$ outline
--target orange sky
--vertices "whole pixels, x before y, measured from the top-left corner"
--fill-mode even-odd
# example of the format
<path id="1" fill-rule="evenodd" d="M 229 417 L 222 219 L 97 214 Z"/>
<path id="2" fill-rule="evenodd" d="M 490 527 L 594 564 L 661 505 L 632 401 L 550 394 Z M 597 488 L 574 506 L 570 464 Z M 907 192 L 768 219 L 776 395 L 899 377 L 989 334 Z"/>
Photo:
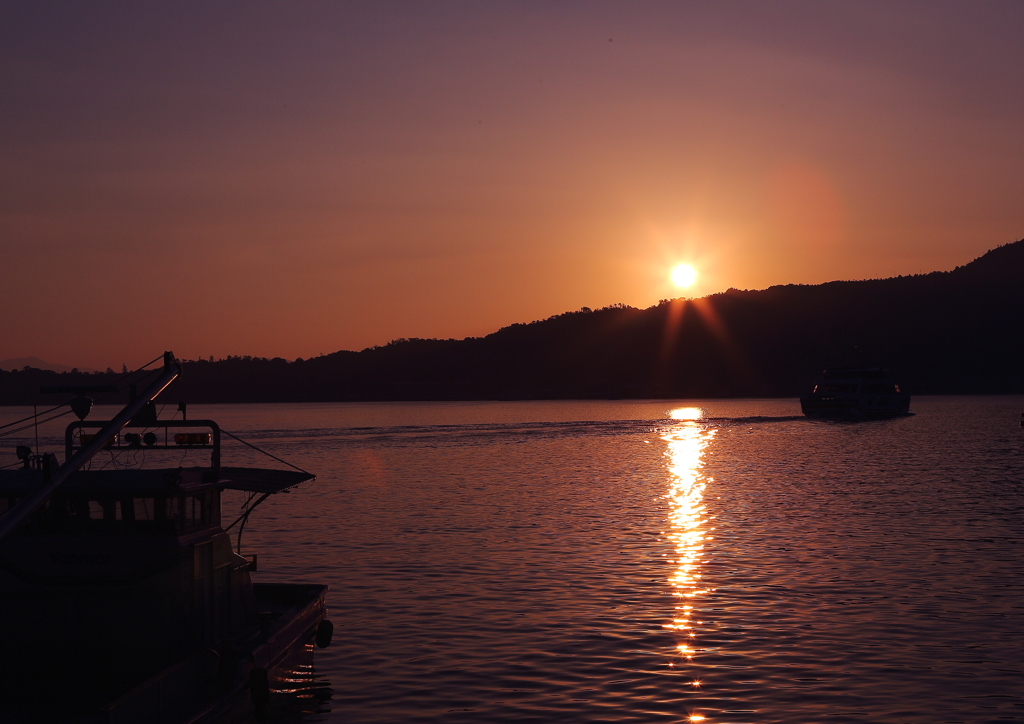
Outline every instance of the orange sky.
<path id="1" fill-rule="evenodd" d="M 99 368 L 141 363 L 170 348 L 183 357 L 240 354 L 291 358 L 382 344 L 396 337 L 464 337 L 578 308 L 624 303 L 645 308 L 662 298 L 782 284 L 888 276 L 951 268 L 1024 234 L 1024 4 L 1010 3 L 297 3 L 6 3 L 0 9 L 0 302 L 0 359 L 34 355 L 53 363 Z M 701 271 L 695 288 L 673 289 L 668 272 L 685 261 Z"/>

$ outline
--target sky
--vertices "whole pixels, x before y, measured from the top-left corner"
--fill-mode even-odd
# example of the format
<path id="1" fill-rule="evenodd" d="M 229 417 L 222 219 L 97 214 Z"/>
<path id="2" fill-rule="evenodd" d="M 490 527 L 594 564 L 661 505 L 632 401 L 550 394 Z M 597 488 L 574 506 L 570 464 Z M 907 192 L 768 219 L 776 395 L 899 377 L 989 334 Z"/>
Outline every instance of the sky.
<path id="1" fill-rule="evenodd" d="M 400 337 L 466 337 L 576 309 L 621 303 L 644 308 L 663 299 L 745 289 L 947 270 L 1024 236 L 1024 7 L 1018 2 L 375 2 L 7 2 L 0 11 L 0 359 L 37 356 L 51 363 L 97 368 L 138 365 L 169 349 L 182 358 L 237 355 L 295 358 L 378 345 Z M 670 271 L 684 262 L 698 271 L 693 287 L 674 287 Z"/>

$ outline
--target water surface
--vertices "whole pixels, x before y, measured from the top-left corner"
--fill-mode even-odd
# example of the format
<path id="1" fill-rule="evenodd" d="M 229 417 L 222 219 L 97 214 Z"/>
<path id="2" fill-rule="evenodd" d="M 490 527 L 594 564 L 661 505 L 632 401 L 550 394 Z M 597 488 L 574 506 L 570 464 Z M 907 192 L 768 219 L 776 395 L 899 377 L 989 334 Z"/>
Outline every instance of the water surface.
<path id="1" fill-rule="evenodd" d="M 267 502 L 253 517 L 242 541 L 243 551 L 260 553 L 259 580 L 327 582 L 335 637 L 332 647 L 315 654 L 322 690 L 277 715 L 290 721 L 347 722 L 688 722 L 1024 722 L 1024 435 L 1018 426 L 1024 397 L 915 398 L 912 416 L 883 422 L 835 423 L 804 419 L 795 400 L 346 404 L 190 406 L 189 416 L 215 418 L 227 429 L 319 475 L 318 481 Z M 230 460 L 263 464 L 251 450 L 234 447 Z M 40 439 L 56 451 L 58 428 L 52 422 Z M 24 409 L 0 408 L 0 424 Z"/>

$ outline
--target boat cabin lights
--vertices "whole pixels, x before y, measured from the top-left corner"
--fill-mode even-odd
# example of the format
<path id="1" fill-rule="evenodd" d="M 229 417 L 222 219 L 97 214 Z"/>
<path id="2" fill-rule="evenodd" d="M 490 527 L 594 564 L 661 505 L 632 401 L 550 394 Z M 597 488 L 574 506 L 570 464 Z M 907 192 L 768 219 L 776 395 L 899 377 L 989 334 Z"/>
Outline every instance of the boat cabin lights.
<path id="1" fill-rule="evenodd" d="M 191 432 L 189 433 L 175 433 L 174 438 L 175 444 L 180 445 L 209 445 L 211 441 L 211 434 L 207 432 Z"/>

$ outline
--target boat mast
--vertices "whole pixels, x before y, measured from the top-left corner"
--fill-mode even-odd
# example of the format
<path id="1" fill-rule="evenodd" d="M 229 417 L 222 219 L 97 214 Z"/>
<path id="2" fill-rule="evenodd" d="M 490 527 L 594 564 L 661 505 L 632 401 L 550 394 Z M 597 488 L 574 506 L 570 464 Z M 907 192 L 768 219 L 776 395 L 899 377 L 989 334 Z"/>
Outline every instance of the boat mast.
<path id="1" fill-rule="evenodd" d="M 164 352 L 164 368 L 155 381 L 140 395 L 133 400 L 95 435 L 92 440 L 71 457 L 55 471 L 51 471 L 49 465 L 45 463 L 43 468 L 44 480 L 0 517 L 0 540 L 2 540 L 21 524 L 32 512 L 46 501 L 69 477 L 86 463 L 98 452 L 175 379 L 179 376 L 181 369 L 172 352 Z"/>

